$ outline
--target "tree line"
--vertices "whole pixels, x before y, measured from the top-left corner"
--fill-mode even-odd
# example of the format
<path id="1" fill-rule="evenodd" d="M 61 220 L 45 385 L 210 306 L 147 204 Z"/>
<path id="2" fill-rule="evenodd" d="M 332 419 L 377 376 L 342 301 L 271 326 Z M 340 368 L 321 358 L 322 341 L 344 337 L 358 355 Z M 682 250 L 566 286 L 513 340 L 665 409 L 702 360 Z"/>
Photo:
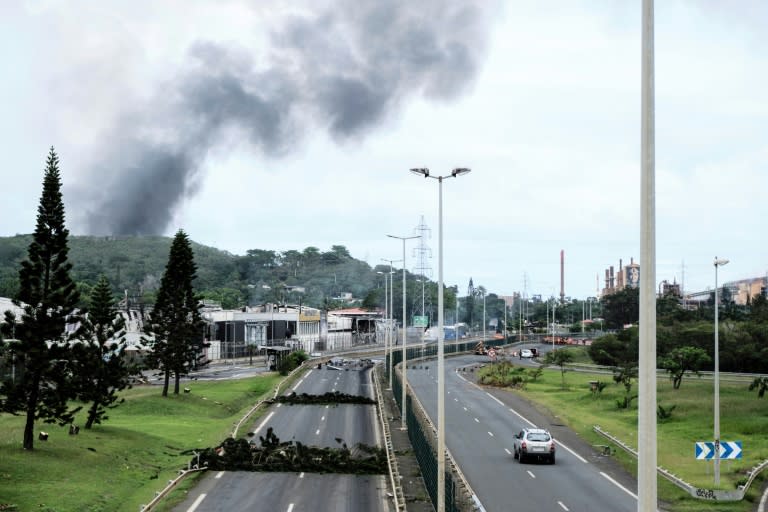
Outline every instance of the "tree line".
<path id="1" fill-rule="evenodd" d="M 656 335 L 658 367 L 669 370 L 674 386 L 678 388 L 685 372 L 713 369 L 714 353 L 714 298 L 692 309 L 684 307 L 680 298 L 667 294 L 656 299 L 657 325 Z M 754 296 L 746 305 L 735 305 L 729 293 L 724 293 L 719 308 L 719 366 L 722 371 L 749 373 L 768 373 L 768 299 L 763 295 Z M 631 287 L 603 298 L 603 306 L 606 324 L 619 330 L 595 340 L 589 348 L 590 357 L 598 364 L 621 367 L 636 366 L 638 359 L 638 330 L 637 326 L 626 329 L 620 328 L 628 324 L 637 324 L 639 316 L 638 301 L 640 291 Z"/>

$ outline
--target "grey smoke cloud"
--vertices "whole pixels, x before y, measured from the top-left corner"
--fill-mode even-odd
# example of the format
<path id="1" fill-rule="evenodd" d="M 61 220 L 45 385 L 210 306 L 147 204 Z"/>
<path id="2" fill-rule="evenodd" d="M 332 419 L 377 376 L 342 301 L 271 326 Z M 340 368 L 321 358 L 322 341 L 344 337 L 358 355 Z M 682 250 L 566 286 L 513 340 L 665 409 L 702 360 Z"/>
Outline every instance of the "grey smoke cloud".
<path id="1" fill-rule="evenodd" d="M 93 170 L 99 180 L 93 182 L 98 193 L 87 219 L 88 231 L 94 234 L 162 234 L 185 197 L 195 193 L 205 155 L 233 133 L 244 137 L 265 156 L 278 157 L 287 155 L 300 143 L 305 130 L 326 130 L 338 141 L 364 136 L 411 97 L 421 96 L 441 101 L 453 100 L 471 84 L 480 66 L 495 5 L 485 0 L 422 0 L 418 2 L 403 0 L 345 0 L 332 3 L 314 14 L 287 17 L 270 36 L 271 45 L 266 63 L 256 62 L 242 49 L 205 41 L 196 42 L 189 50 L 190 65 L 172 81 L 167 82 L 153 102 L 126 114 L 108 138 L 109 144 Z"/>

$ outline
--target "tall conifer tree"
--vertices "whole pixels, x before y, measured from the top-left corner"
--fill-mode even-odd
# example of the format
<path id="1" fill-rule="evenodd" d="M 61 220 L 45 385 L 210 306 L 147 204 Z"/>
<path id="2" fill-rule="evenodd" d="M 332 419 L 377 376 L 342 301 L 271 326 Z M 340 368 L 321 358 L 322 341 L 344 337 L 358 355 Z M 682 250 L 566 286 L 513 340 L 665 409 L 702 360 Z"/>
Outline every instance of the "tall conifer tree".
<path id="1" fill-rule="evenodd" d="M 66 227 L 58 158 L 52 147 L 48 155 L 33 241 L 29 246 L 27 259 L 21 263 L 19 274 L 20 288 L 13 302 L 24 310 L 19 321 L 12 312 L 6 312 L 6 330 L 12 330 L 16 341 L 7 341 L 7 349 L 14 353 L 16 368 L 14 379 L 3 382 L 1 394 L 6 397 L 0 404 L 1 411 L 26 415 L 23 442 L 23 449 L 33 450 L 34 421 L 40 419 L 48 423 L 59 422 L 63 424 L 71 422 L 75 411 L 68 410 L 67 401 L 74 396 L 69 365 L 71 352 L 66 331 L 67 323 L 74 324 L 79 320 L 75 314 L 78 294 L 75 284 L 70 275 L 71 265 L 68 261 L 68 231 Z"/>
<path id="2" fill-rule="evenodd" d="M 175 378 L 174 394 L 178 394 L 180 376 L 188 374 L 191 369 L 197 365 L 203 345 L 202 329 L 203 325 L 199 309 L 200 305 L 198 298 L 195 294 L 192 282 L 196 277 L 196 265 L 188 236 L 180 229 L 175 236 L 170 249 L 169 259 L 159 288 L 155 305 L 145 330 L 154 337 L 147 340 L 153 350 L 150 359 L 154 366 L 162 371 L 164 376 L 163 396 L 167 396 L 171 373 Z"/>
<path id="3" fill-rule="evenodd" d="M 84 402 L 90 403 L 85 428 L 90 429 L 94 423 L 98 424 L 109 418 L 106 414 L 107 409 L 115 407 L 118 399 L 117 392 L 129 387 L 131 375 L 138 373 L 136 366 L 126 362 L 124 356 L 126 348 L 124 319 L 116 309 L 109 281 L 102 275 L 92 293 L 88 313 L 83 318 L 80 334 L 81 342 L 72 346 L 76 362 L 75 375 L 79 382 L 78 398 Z"/>

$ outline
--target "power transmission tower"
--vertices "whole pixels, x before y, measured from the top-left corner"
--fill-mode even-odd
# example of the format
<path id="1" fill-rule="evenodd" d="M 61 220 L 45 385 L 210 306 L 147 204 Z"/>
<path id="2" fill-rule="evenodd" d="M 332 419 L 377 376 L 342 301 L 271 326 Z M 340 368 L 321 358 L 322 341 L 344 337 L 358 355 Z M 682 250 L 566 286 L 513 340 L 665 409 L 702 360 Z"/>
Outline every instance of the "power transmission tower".
<path id="1" fill-rule="evenodd" d="M 423 215 L 422 214 L 420 222 L 414 229 L 414 235 L 420 236 L 419 241 L 419 245 L 412 249 L 412 254 L 416 259 L 416 265 L 414 268 L 414 273 L 421 276 L 422 288 L 422 307 L 421 312 L 422 316 L 426 315 L 425 311 L 424 290 L 426 280 L 432 277 L 432 269 L 427 260 L 432 258 L 432 251 L 427 245 L 425 240 L 431 237 L 431 229 L 427 226 Z"/>

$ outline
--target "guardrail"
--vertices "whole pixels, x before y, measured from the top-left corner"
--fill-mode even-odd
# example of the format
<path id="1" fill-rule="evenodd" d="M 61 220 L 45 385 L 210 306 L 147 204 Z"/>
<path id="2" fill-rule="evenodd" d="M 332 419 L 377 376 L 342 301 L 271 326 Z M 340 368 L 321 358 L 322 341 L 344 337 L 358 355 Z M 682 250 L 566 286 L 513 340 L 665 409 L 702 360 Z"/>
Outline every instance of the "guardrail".
<path id="1" fill-rule="evenodd" d="M 600 365 L 585 363 L 566 363 L 565 368 L 577 371 L 600 373 L 611 374 L 614 367 L 610 366 Z M 734 372 L 721 372 L 719 374 L 721 381 L 742 382 L 751 382 L 754 378 L 765 374 L 740 373 Z M 693 372 L 686 372 L 685 378 L 703 378 L 712 379 L 714 372 L 710 371 L 699 371 L 698 375 Z M 668 371 L 664 369 L 657 369 L 657 378 L 668 378 Z"/>
<path id="2" fill-rule="evenodd" d="M 768 461 L 767 459 L 750 470 L 748 478 L 744 485 L 739 486 L 735 491 L 728 490 L 699 488 L 687 482 L 667 469 L 657 465 L 657 472 L 662 476 L 695 498 L 711 501 L 739 501 L 743 499 L 749 487 L 752 483 L 757 475 L 768 466 Z M 638 457 L 637 451 L 632 448 L 622 441 L 605 431 L 598 425 L 594 425 L 593 430 L 618 446 L 635 458 Z"/>

